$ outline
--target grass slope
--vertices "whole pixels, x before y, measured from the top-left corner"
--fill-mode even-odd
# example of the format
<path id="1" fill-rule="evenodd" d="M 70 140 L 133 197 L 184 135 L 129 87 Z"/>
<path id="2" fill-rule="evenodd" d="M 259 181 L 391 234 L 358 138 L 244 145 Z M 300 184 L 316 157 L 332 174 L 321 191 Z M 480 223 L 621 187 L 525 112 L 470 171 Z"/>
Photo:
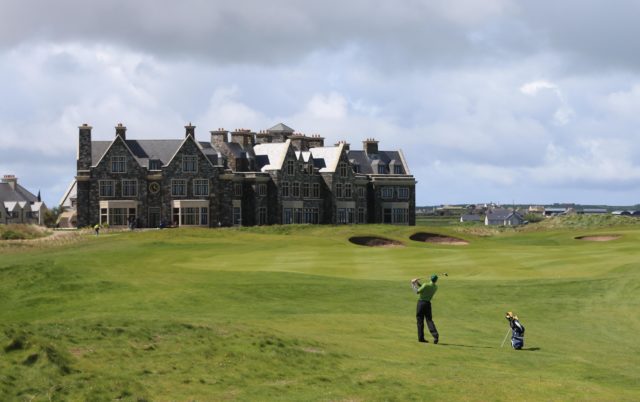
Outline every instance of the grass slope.
<path id="1" fill-rule="evenodd" d="M 508 400 L 517 397 L 524 400 L 640 400 L 637 333 L 640 283 L 640 229 L 634 226 L 559 228 L 523 232 L 505 231 L 492 236 L 454 233 L 470 241 L 468 246 L 431 245 L 407 240 L 410 234 L 423 230 L 452 235 L 454 228 L 412 228 L 381 226 L 325 227 L 280 227 L 212 230 L 184 229 L 86 236 L 76 243 L 53 247 L 1 248 L 0 260 L 0 400 L 131 400 L 350 400 Z M 441 333 L 441 345 L 416 343 L 414 311 L 415 298 L 408 285 L 409 278 L 434 273 L 448 272 L 434 300 L 435 321 Z M 527 330 L 524 352 L 499 347 L 508 326 L 502 315 L 509 309 L 518 313 Z M 363 248 L 347 242 L 352 235 L 378 235 L 403 241 L 405 248 Z M 604 243 L 577 241 L 575 235 L 620 233 L 621 239 Z"/>

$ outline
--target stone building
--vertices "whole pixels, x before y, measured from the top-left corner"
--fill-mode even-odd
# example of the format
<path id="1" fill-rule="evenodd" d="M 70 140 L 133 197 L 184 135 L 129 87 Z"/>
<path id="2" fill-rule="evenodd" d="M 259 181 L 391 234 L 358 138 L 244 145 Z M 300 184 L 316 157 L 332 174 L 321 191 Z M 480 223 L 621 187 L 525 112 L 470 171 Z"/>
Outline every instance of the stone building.
<path id="1" fill-rule="evenodd" d="M 352 151 L 348 143 L 340 142 L 332 146 L 324 146 L 324 137 L 297 134 L 283 123 L 257 133 L 244 129 L 229 132 L 223 129 L 211 131 L 208 141 L 197 141 L 194 126 L 186 125 L 184 138 L 173 140 L 136 140 L 127 138 L 127 129 L 121 124 L 116 125 L 114 138 L 109 141 L 93 141 L 91 127 L 85 124 L 80 126 L 76 181 L 72 184 L 77 226 L 90 226 L 98 223 L 118 226 L 157 227 L 161 225 L 214 227 L 283 224 L 357 224 L 366 223 L 415 224 L 415 182 L 401 151 L 378 151 L 378 141 L 370 139 L 363 142 L 364 150 Z"/>
<path id="2" fill-rule="evenodd" d="M 18 183 L 18 178 L 13 175 L 4 175 L 0 183 L 0 223 L 5 224 L 31 224 L 44 225 L 44 215 L 47 209 L 46 205 L 42 202 L 39 192 L 36 196 Z"/>

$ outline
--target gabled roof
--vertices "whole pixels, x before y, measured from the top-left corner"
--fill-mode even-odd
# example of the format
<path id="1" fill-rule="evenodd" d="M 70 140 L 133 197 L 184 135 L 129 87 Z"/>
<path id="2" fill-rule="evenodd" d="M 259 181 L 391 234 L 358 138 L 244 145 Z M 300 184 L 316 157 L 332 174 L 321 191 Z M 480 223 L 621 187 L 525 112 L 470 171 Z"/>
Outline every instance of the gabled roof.
<path id="1" fill-rule="evenodd" d="M 135 158 L 141 166 L 149 168 L 149 160 L 159 160 L 162 166 L 167 165 L 185 141 L 183 140 L 164 140 L 126 140 L 125 142 Z M 96 166 L 107 151 L 112 143 L 108 141 L 92 141 L 92 166 Z M 218 160 L 218 151 L 207 142 L 196 142 L 212 164 L 217 164 Z"/>
<path id="2" fill-rule="evenodd" d="M 64 194 L 60 200 L 59 205 L 63 207 L 70 207 L 72 206 L 71 199 L 76 198 L 77 198 L 77 182 L 74 178 L 74 180 L 72 180 L 67 190 Z"/>
<path id="3" fill-rule="evenodd" d="M 33 194 L 25 188 L 16 182 L 14 190 L 9 183 L 0 182 L 0 202 L 7 201 L 26 201 L 30 203 L 37 202 L 37 196 Z"/>
<path id="4" fill-rule="evenodd" d="M 512 211 L 507 209 L 494 209 L 496 210 L 489 211 L 487 214 L 487 218 L 490 220 L 506 220 L 512 217 L 512 216 L 516 216 L 519 220 L 524 218 L 517 212 Z"/>
<path id="5" fill-rule="evenodd" d="M 256 159 L 256 166 L 260 171 L 275 170 L 280 170 L 284 162 L 286 155 L 292 141 L 288 140 L 283 143 L 267 143 L 259 144 L 254 147 L 254 151 Z"/>
<path id="6" fill-rule="evenodd" d="M 307 162 L 309 162 L 309 160 L 311 157 L 311 152 L 309 151 L 295 151 L 296 157 L 306 163 Z"/>
<path id="7" fill-rule="evenodd" d="M 293 129 L 282 123 L 279 123 L 274 126 L 268 129 L 267 131 L 272 132 L 281 132 L 294 133 L 294 129 Z"/>
<path id="8" fill-rule="evenodd" d="M 185 138 L 180 144 L 178 148 L 175 151 L 175 152 L 170 159 L 165 165 L 170 163 L 175 157 L 187 141 L 191 141 L 195 143 L 198 149 L 202 152 L 209 164 L 214 165 L 209 158 L 203 151 L 204 148 L 203 145 L 196 141 L 195 140 L 191 135 L 189 135 L 185 137 Z M 211 148 L 211 144 L 208 144 L 208 147 Z"/>
<path id="9" fill-rule="evenodd" d="M 11 212 L 15 211 L 19 209 L 18 202 L 16 201 L 5 201 L 4 204 L 5 209 L 9 212 Z"/>
<path id="10" fill-rule="evenodd" d="M 332 173 L 336 171 L 338 163 L 339 162 L 341 153 L 344 147 L 344 143 L 340 143 L 338 146 L 330 147 L 319 147 L 311 148 L 310 151 L 314 161 L 314 166 L 318 167 L 320 173 L 326 173 L 324 172 Z"/>

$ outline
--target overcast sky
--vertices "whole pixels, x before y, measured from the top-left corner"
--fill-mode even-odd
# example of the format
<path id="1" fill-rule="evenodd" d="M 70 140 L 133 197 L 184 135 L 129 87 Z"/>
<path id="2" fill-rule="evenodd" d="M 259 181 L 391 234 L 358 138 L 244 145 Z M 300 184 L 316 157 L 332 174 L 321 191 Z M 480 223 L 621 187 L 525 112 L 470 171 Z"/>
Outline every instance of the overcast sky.
<path id="1" fill-rule="evenodd" d="M 390 1 L 181 0 L 41 1 L 29 0 L 0 0 L 0 174 L 15 174 L 33 193 L 40 189 L 48 206 L 56 205 L 75 173 L 78 125 L 88 123 L 94 127 L 93 140 L 112 140 L 116 123 L 126 124 L 129 138 L 182 138 L 186 122 L 194 123 L 198 140 L 208 140 L 208 130 L 246 128 L 261 131 L 281 121 L 302 133 L 323 135 L 329 145 L 343 139 L 359 150 L 363 139 L 374 136 L 382 149 L 402 149 L 418 182 L 417 205 L 488 202 L 542 203 L 565 202 L 624 205 L 640 204 L 640 11 L 639 1 L 398 0 Z"/>

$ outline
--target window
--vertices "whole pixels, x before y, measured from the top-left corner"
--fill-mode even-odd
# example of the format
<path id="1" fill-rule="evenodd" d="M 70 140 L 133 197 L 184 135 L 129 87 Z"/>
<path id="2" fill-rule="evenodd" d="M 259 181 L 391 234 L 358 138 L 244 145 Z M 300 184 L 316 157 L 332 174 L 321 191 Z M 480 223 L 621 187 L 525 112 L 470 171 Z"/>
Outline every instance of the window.
<path id="1" fill-rule="evenodd" d="M 409 197 L 409 188 L 403 187 L 399 187 L 398 190 L 398 198 L 403 199 L 408 199 Z"/>
<path id="2" fill-rule="evenodd" d="M 136 217 L 136 208 L 102 208 L 100 211 L 100 224 L 108 224 L 111 226 L 125 226 L 131 221 L 135 221 Z"/>
<path id="3" fill-rule="evenodd" d="M 359 186 L 361 187 L 358 187 L 358 197 L 363 198 L 365 197 L 365 188 L 363 186 Z"/>
<path id="4" fill-rule="evenodd" d="M 205 226 L 209 225 L 208 224 L 208 208 L 204 207 L 201 207 L 200 210 L 200 225 Z"/>
<path id="5" fill-rule="evenodd" d="M 113 156 L 111 159 L 111 172 L 114 173 L 125 173 L 126 171 L 126 157 L 122 156 Z"/>
<path id="6" fill-rule="evenodd" d="M 359 173 L 361 172 L 360 165 L 358 164 L 353 164 L 352 166 L 354 173 Z"/>
<path id="7" fill-rule="evenodd" d="M 233 207 L 233 225 L 238 226 L 240 226 L 242 223 L 242 216 L 241 207 Z"/>
<path id="8" fill-rule="evenodd" d="M 203 197 L 209 196 L 210 192 L 209 191 L 209 180 L 205 179 L 195 179 L 193 182 L 193 188 L 194 196 L 198 197 L 199 196 L 205 196 Z"/>
<path id="9" fill-rule="evenodd" d="M 354 209 L 352 208 L 338 208 L 337 213 L 337 223 L 340 224 L 348 224 L 353 223 L 354 215 Z"/>
<path id="10" fill-rule="evenodd" d="M 314 183 L 312 186 L 312 197 L 315 198 L 320 198 L 320 184 L 318 183 Z"/>
<path id="11" fill-rule="evenodd" d="M 242 196 L 242 184 L 240 183 L 235 183 L 234 186 L 234 195 L 238 197 Z"/>
<path id="12" fill-rule="evenodd" d="M 363 208 L 358 208 L 358 218 L 357 223 L 366 223 L 365 209 Z"/>
<path id="13" fill-rule="evenodd" d="M 258 184 L 257 187 L 257 192 L 259 196 L 266 196 L 267 194 L 267 185 L 265 184 Z"/>
<path id="14" fill-rule="evenodd" d="M 314 173 L 314 168 L 313 163 L 310 162 L 308 166 L 308 172 L 310 175 Z"/>
<path id="15" fill-rule="evenodd" d="M 339 171 L 340 177 L 344 178 L 347 177 L 347 172 L 348 166 L 347 164 L 343 162 L 344 163 L 340 163 L 339 167 Z"/>
<path id="16" fill-rule="evenodd" d="M 187 189 L 186 180 L 180 179 L 173 179 L 171 182 L 171 195 L 175 197 L 178 196 L 186 196 L 187 194 Z"/>
<path id="17" fill-rule="evenodd" d="M 259 207 L 258 210 L 258 225 L 263 225 L 267 224 L 267 208 L 265 207 Z"/>
<path id="18" fill-rule="evenodd" d="M 303 215 L 303 210 L 300 208 L 295 208 L 294 211 L 294 223 L 298 224 L 302 223 Z"/>
<path id="19" fill-rule="evenodd" d="M 318 224 L 319 222 L 319 217 L 318 208 L 304 208 L 303 213 L 303 223 L 310 224 Z"/>
<path id="20" fill-rule="evenodd" d="M 175 226 L 179 225 L 180 221 L 180 209 L 178 208 L 173 208 L 173 225 Z"/>
<path id="21" fill-rule="evenodd" d="M 338 198 L 342 198 L 343 196 L 343 187 L 342 183 L 337 183 L 336 186 L 336 197 Z"/>
<path id="22" fill-rule="evenodd" d="M 161 170 L 162 163 L 160 162 L 162 161 L 155 159 L 157 160 L 149 160 L 149 170 Z"/>
<path id="23" fill-rule="evenodd" d="M 392 212 L 391 208 L 384 208 L 383 211 L 383 223 L 392 223 Z"/>
<path id="24" fill-rule="evenodd" d="M 198 219 L 199 208 L 195 207 L 184 207 L 180 209 L 181 211 L 181 220 L 180 224 L 183 225 L 191 225 L 189 226 L 197 225 Z"/>
<path id="25" fill-rule="evenodd" d="M 393 211 L 393 223 L 399 223 L 403 224 L 408 222 L 408 209 L 404 208 L 394 208 Z"/>
<path id="26" fill-rule="evenodd" d="M 394 174 L 403 174 L 403 170 L 401 165 L 394 165 Z"/>
<path id="27" fill-rule="evenodd" d="M 386 172 L 386 167 L 383 165 L 378 165 L 378 174 L 385 174 Z"/>
<path id="28" fill-rule="evenodd" d="M 347 183 L 344 187 L 344 197 L 347 198 L 351 198 L 352 196 L 352 185 L 351 183 Z"/>
<path id="29" fill-rule="evenodd" d="M 125 197 L 136 197 L 137 195 L 137 180 L 122 180 L 122 196 Z"/>
<path id="30" fill-rule="evenodd" d="M 99 181 L 99 193 L 100 197 L 114 197 L 115 195 L 115 182 L 112 180 L 103 180 Z"/>
<path id="31" fill-rule="evenodd" d="M 295 167 L 295 162 L 292 160 L 288 160 L 286 164 L 286 174 L 289 175 L 294 175 Z"/>
<path id="32" fill-rule="evenodd" d="M 197 156 L 191 155 L 184 155 L 183 158 L 182 164 L 182 168 L 183 172 L 188 173 L 193 173 L 197 172 Z"/>
<path id="33" fill-rule="evenodd" d="M 382 198 L 384 199 L 388 199 L 393 198 L 394 194 L 394 190 L 393 187 L 382 187 Z"/>
<path id="34" fill-rule="evenodd" d="M 284 208 L 283 211 L 283 224 L 289 224 L 293 223 L 293 213 L 291 208 Z"/>
<path id="35" fill-rule="evenodd" d="M 294 182 L 292 186 L 292 196 L 295 197 L 300 197 L 300 183 L 298 182 Z"/>
<path id="36" fill-rule="evenodd" d="M 281 193 L 282 197 L 289 197 L 289 183 L 287 182 L 283 182 L 282 185 L 281 189 Z"/>
<path id="37" fill-rule="evenodd" d="M 302 183 L 302 194 L 303 198 L 309 198 L 310 196 L 310 187 L 309 183 Z"/>

